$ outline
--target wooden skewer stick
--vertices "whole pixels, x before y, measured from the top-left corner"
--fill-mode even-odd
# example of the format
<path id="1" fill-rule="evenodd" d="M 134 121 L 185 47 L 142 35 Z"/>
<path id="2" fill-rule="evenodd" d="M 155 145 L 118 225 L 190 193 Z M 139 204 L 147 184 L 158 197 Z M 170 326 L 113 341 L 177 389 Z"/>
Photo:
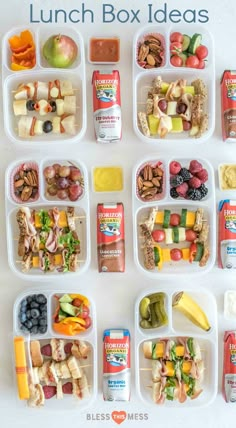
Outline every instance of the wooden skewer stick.
<path id="1" fill-rule="evenodd" d="M 15 93 L 19 92 L 19 90 L 13 90 L 10 92 Z M 77 88 L 73 88 L 73 91 L 78 91 L 81 89 Z M 57 99 L 53 97 L 52 97 L 52 99 Z M 22 87 L 22 89 L 23 89 L 23 88 Z M 63 97 L 62 96 L 62 98 L 63 98 Z M 27 97 L 27 99 L 28 99 L 28 98 Z"/>
<path id="2" fill-rule="evenodd" d="M 24 263 L 23 259 L 22 261 L 18 260 L 15 260 L 15 263 L 18 264 L 23 264 Z M 85 263 L 85 260 L 77 260 L 77 262 L 78 264 L 83 263 Z"/>

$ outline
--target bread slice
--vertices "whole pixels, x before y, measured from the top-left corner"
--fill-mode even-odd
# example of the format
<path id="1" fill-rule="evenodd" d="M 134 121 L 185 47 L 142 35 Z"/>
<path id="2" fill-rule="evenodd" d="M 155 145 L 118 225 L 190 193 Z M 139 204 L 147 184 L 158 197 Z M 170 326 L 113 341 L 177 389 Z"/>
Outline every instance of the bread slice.
<path id="1" fill-rule="evenodd" d="M 77 379 L 81 378 L 82 374 L 82 372 L 79 365 L 78 361 L 74 356 L 70 356 L 67 361 L 68 366 L 71 374 L 71 376 L 73 379 Z"/>
<path id="2" fill-rule="evenodd" d="M 45 399 L 44 393 L 41 384 L 35 384 L 37 385 L 30 384 L 29 389 L 30 393 L 30 397 L 28 401 L 28 405 L 31 407 L 40 407 L 44 405 Z"/>
<path id="3" fill-rule="evenodd" d="M 41 353 L 40 342 L 36 340 L 30 342 L 30 350 L 32 365 L 34 367 L 41 367 L 43 364 L 43 357 Z"/>
<path id="4" fill-rule="evenodd" d="M 50 344 L 51 344 L 52 352 L 52 359 L 57 362 L 64 361 L 66 358 L 65 350 L 64 349 L 65 341 L 62 339 L 51 339 Z"/>

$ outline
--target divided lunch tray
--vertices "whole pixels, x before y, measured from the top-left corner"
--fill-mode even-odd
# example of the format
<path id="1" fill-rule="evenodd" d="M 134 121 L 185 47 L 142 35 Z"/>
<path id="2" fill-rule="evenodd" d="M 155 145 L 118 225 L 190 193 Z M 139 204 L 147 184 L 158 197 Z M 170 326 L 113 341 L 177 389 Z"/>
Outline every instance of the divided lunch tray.
<path id="1" fill-rule="evenodd" d="M 34 38 L 36 50 L 36 64 L 34 68 L 28 70 L 18 71 L 12 71 L 10 68 L 10 60 L 11 54 L 8 39 L 14 35 L 18 35 L 27 27 L 16 27 L 5 34 L 2 43 L 3 60 L 2 65 L 3 87 L 3 107 L 5 132 L 10 140 L 22 146 L 31 145 L 40 146 L 50 143 L 62 144 L 74 143 L 81 139 L 85 132 L 86 128 L 86 87 L 85 68 L 84 45 L 83 39 L 79 32 L 73 28 L 52 26 L 34 27 L 27 26 Z M 40 136 L 36 135 L 27 139 L 19 137 L 17 126 L 20 116 L 14 116 L 13 109 L 14 92 L 19 84 L 38 81 L 45 82 L 53 81 L 57 79 L 71 81 L 76 99 L 76 111 L 75 118 L 76 124 L 75 131 L 75 135 L 63 134 L 44 133 Z M 46 40 L 54 34 L 64 34 L 72 38 L 76 43 L 78 47 L 78 56 L 75 62 L 68 68 L 51 68 L 42 55 L 42 48 Z M 42 121 L 51 120 L 57 113 L 49 113 L 45 116 L 41 116 L 35 112 L 26 111 L 28 116 L 35 116 Z"/>
<path id="2" fill-rule="evenodd" d="M 55 311 L 56 305 L 56 299 L 52 299 L 54 295 L 61 296 L 68 293 L 77 294 L 78 292 L 71 290 L 62 290 L 58 291 L 40 290 L 31 289 L 31 291 L 24 292 L 19 295 L 15 301 L 13 311 L 13 335 L 16 337 L 22 336 L 25 340 L 26 357 L 28 368 L 32 370 L 32 363 L 30 355 L 30 341 L 39 341 L 41 347 L 47 344 L 50 344 L 50 340 L 54 338 L 64 340 L 65 344 L 80 340 L 85 341 L 90 348 L 87 358 L 82 358 L 76 360 L 81 367 L 87 378 L 89 385 L 90 397 L 82 399 L 78 399 L 72 395 L 68 394 L 63 394 L 63 399 L 58 401 L 56 397 L 53 397 L 49 400 L 45 400 L 44 407 L 53 410 L 71 410 L 77 407 L 83 409 L 91 404 L 97 395 L 97 335 L 96 312 L 95 306 L 93 301 L 87 294 L 87 292 L 81 292 L 79 293 L 89 298 L 90 306 L 90 313 L 92 320 L 92 325 L 85 331 L 73 336 L 59 335 L 54 331 L 52 323 L 52 316 Z M 43 294 L 47 299 L 47 315 L 48 327 L 45 334 L 35 334 L 25 333 L 20 329 L 19 318 L 20 303 L 24 299 L 33 294 Z M 63 385 L 72 379 L 62 379 Z M 52 358 L 43 356 L 44 361 L 50 360 Z M 41 382 L 42 386 L 45 382 Z"/>
<path id="3" fill-rule="evenodd" d="M 148 26 L 144 27 L 135 34 L 133 41 L 133 125 L 136 135 L 144 142 L 153 143 L 181 141 L 186 144 L 193 143 L 197 144 L 205 141 L 211 136 L 214 130 L 215 122 L 215 64 L 214 43 L 213 38 L 209 31 L 204 26 L 194 26 L 194 29 L 188 26 L 172 26 L 168 28 L 167 26 L 158 25 L 156 26 Z M 179 79 L 186 79 L 189 86 L 193 80 L 198 78 L 202 79 L 207 87 L 208 96 L 206 104 L 205 112 L 208 116 L 209 121 L 208 125 L 208 129 L 200 138 L 190 137 L 188 131 L 177 133 L 168 133 L 164 139 L 157 136 L 145 136 L 141 130 L 138 119 L 138 112 L 145 112 L 145 106 L 148 93 L 152 86 L 152 80 L 160 75 L 163 81 L 169 83 L 173 82 Z M 170 62 L 170 37 L 171 33 L 177 31 L 191 36 L 195 33 L 202 34 L 202 44 L 207 46 L 209 52 L 206 63 L 205 69 L 198 69 L 183 67 L 174 67 Z M 161 36 L 165 51 L 164 59 L 162 65 L 156 68 L 145 69 L 139 65 L 137 61 L 138 45 L 144 40 L 144 36 L 152 34 Z"/>
<path id="4" fill-rule="evenodd" d="M 53 278 L 60 279 L 60 277 L 64 279 L 68 277 L 74 278 L 85 272 L 89 265 L 90 261 L 90 221 L 88 176 L 86 168 L 84 164 L 78 160 L 66 160 L 62 157 L 50 158 L 44 158 L 34 157 L 36 158 L 20 159 L 11 163 L 8 167 L 5 174 L 5 191 L 6 219 L 7 237 L 8 259 L 10 267 L 15 274 L 24 279 L 45 281 Z M 80 244 L 79 263 L 76 272 L 59 272 L 55 269 L 54 271 L 45 273 L 38 268 L 32 268 L 27 272 L 22 272 L 22 258 L 18 254 L 18 247 L 19 229 L 16 218 L 16 214 L 22 206 L 26 206 L 31 210 L 39 211 L 43 209 L 52 209 L 56 207 L 61 211 L 71 207 L 75 207 L 75 220 L 76 230 Z M 43 174 L 44 167 L 55 164 L 56 163 L 63 165 L 73 165 L 79 168 L 84 179 L 83 193 L 78 200 L 73 202 L 68 199 L 62 201 L 56 197 L 48 196 L 46 192 L 46 183 Z M 39 184 L 39 195 L 35 200 L 22 202 L 15 198 L 14 191 L 14 175 L 22 165 L 31 166 L 38 170 Z"/>
<path id="5" fill-rule="evenodd" d="M 138 296 L 135 306 L 135 338 L 136 360 L 136 387 L 140 398 L 145 404 L 155 406 L 157 410 L 169 408 L 192 408 L 203 407 L 210 404 L 214 399 L 216 395 L 218 386 L 218 342 L 217 317 L 217 308 L 214 296 L 206 290 L 198 286 L 193 289 L 187 289 L 183 286 L 182 290 L 168 286 L 162 289 L 153 289 L 144 291 Z M 183 404 L 176 400 L 171 401 L 166 399 L 163 405 L 155 404 L 152 398 L 152 371 L 150 370 L 152 366 L 152 360 L 144 357 L 142 346 L 145 341 L 152 341 L 155 343 L 162 339 L 169 338 L 177 339 L 179 337 L 192 337 L 196 339 L 200 346 L 202 358 L 205 370 L 202 385 L 203 391 L 197 398 L 192 400 L 189 397 Z M 139 303 L 143 297 L 156 292 L 163 292 L 165 295 L 165 307 L 168 317 L 168 324 L 159 328 L 149 329 L 144 329 L 140 327 Z M 182 314 L 172 308 L 172 300 L 174 295 L 182 291 L 187 292 L 196 301 L 206 314 L 212 328 L 207 332 L 196 326 Z"/>
<path id="6" fill-rule="evenodd" d="M 197 159 L 208 172 L 208 181 L 205 183 L 208 189 L 208 193 L 202 200 L 197 201 L 181 198 L 175 199 L 170 196 L 170 179 L 169 166 L 171 161 L 175 160 L 183 166 L 187 168 L 192 159 L 188 158 L 177 158 L 167 159 L 165 156 L 159 157 L 153 154 L 141 160 L 134 166 L 132 175 L 133 189 L 132 187 L 133 209 L 133 216 L 134 220 L 133 225 L 134 253 L 135 262 L 139 269 L 146 275 L 154 279 L 159 278 L 164 279 L 178 274 L 187 275 L 199 275 L 207 273 L 213 266 L 215 261 L 216 243 L 216 238 L 215 233 L 216 227 L 214 171 L 210 163 L 204 159 Z M 173 213 L 181 214 L 182 209 L 186 209 L 190 211 L 195 211 L 199 208 L 203 208 L 204 212 L 204 219 L 209 223 L 209 232 L 208 243 L 210 254 L 207 264 L 201 268 L 197 262 L 190 263 L 184 260 L 164 262 L 161 270 L 149 270 L 144 267 L 143 245 L 144 241 L 141 234 L 140 223 L 143 223 L 148 217 L 152 209 L 158 207 L 158 211 L 170 210 Z M 138 174 L 146 164 L 154 166 L 160 161 L 164 177 L 162 193 L 157 194 L 153 200 L 147 201 L 142 200 L 138 194 L 137 181 Z M 175 248 L 185 248 L 189 246 L 191 242 L 181 242 L 168 245 L 162 243 L 156 243 L 162 247 Z"/>

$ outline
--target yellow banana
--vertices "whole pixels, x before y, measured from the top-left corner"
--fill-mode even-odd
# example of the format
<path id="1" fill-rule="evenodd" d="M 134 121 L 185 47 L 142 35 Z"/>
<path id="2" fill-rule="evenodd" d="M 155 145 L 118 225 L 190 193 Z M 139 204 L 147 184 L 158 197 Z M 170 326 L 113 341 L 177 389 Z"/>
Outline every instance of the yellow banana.
<path id="1" fill-rule="evenodd" d="M 205 313 L 199 305 L 195 302 L 193 298 L 186 293 L 185 292 L 181 292 L 174 296 L 173 302 L 172 304 L 173 308 L 177 310 L 183 314 L 194 324 L 202 329 L 208 332 L 211 328 L 207 317 Z"/>

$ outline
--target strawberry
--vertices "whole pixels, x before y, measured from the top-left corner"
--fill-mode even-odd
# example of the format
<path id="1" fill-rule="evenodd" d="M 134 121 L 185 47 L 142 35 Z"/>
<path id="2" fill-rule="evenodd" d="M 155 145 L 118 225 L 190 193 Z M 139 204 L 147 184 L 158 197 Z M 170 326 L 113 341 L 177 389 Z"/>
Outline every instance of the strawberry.
<path id="1" fill-rule="evenodd" d="M 41 351 L 42 355 L 49 357 L 53 356 L 52 355 L 52 349 L 50 344 L 46 344 L 48 345 L 45 345 L 41 347 Z"/>
<path id="2" fill-rule="evenodd" d="M 65 347 L 64 345 L 64 350 L 66 354 L 71 354 L 71 349 L 73 345 L 73 343 L 69 342 L 71 343 L 66 343 Z"/>
<path id="3" fill-rule="evenodd" d="M 72 394 L 73 390 L 73 387 L 71 382 L 69 382 L 65 383 L 62 387 L 63 393 L 66 394 Z"/>
<path id="4" fill-rule="evenodd" d="M 170 164 L 169 168 L 170 174 L 174 175 L 178 174 L 181 169 L 181 165 L 180 163 L 176 161 L 172 161 Z"/>
<path id="5" fill-rule="evenodd" d="M 57 391 L 57 390 L 56 386 L 52 386 L 44 385 L 43 388 L 45 399 L 51 399 L 52 397 L 56 395 Z"/>

